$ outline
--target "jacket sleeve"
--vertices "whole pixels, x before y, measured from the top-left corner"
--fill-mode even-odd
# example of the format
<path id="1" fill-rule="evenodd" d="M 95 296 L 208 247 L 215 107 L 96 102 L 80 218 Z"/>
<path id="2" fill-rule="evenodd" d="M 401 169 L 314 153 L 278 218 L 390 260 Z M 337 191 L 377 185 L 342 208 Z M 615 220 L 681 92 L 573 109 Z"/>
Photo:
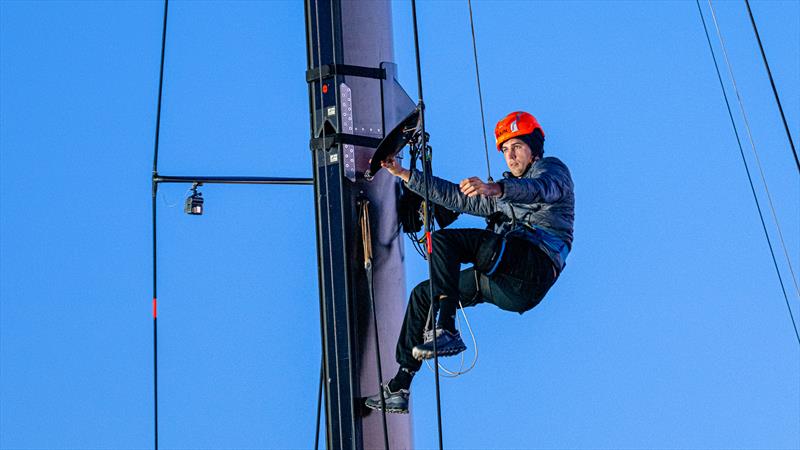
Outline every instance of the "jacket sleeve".
<path id="1" fill-rule="evenodd" d="M 533 203 L 552 203 L 557 201 L 572 189 L 572 181 L 568 169 L 562 163 L 546 162 L 540 171 L 530 178 L 513 178 L 500 181 L 503 185 L 503 194 L 500 199 L 507 202 L 528 204 Z"/>
<path id="2" fill-rule="evenodd" d="M 432 202 L 452 210 L 478 216 L 487 217 L 497 210 L 496 199 L 483 196 L 468 197 L 462 193 L 457 185 L 449 181 L 433 176 L 429 186 L 429 197 Z M 410 190 L 424 197 L 425 193 L 424 179 L 422 173 L 417 170 L 412 170 L 407 186 Z"/>

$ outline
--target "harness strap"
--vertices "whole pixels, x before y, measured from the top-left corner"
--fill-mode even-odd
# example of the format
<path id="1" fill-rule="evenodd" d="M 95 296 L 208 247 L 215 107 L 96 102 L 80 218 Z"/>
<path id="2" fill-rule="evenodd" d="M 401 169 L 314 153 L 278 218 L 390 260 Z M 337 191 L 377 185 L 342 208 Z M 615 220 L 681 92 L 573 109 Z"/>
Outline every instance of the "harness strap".
<path id="1" fill-rule="evenodd" d="M 505 250 L 507 242 L 505 238 L 502 238 L 501 243 L 501 247 L 498 255 L 493 266 L 485 275 L 490 276 L 495 272 L 499 265 L 505 252 Z"/>

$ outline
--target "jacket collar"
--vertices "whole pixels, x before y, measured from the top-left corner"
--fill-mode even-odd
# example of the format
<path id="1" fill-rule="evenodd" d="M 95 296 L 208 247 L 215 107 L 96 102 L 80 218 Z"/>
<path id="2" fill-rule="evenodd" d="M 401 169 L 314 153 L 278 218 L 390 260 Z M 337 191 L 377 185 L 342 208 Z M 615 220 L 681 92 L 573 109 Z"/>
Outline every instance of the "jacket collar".
<path id="1" fill-rule="evenodd" d="M 506 179 L 511 179 L 516 178 L 518 179 L 523 178 L 527 178 L 530 173 L 537 164 L 542 161 L 543 157 L 531 163 L 526 170 L 521 176 L 517 177 L 516 177 L 509 171 L 507 171 L 503 172 L 503 177 Z"/>

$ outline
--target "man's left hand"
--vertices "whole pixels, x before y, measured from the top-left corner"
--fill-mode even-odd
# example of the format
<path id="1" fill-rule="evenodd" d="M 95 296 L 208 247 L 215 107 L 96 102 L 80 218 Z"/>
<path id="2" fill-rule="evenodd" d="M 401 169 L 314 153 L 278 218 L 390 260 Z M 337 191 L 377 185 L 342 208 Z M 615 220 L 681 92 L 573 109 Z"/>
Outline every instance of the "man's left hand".
<path id="1" fill-rule="evenodd" d="M 496 183 L 484 183 L 479 177 L 471 177 L 461 181 L 459 185 L 461 192 L 469 197 L 473 197 L 479 195 L 490 197 L 498 197 L 502 195 L 502 188 Z"/>

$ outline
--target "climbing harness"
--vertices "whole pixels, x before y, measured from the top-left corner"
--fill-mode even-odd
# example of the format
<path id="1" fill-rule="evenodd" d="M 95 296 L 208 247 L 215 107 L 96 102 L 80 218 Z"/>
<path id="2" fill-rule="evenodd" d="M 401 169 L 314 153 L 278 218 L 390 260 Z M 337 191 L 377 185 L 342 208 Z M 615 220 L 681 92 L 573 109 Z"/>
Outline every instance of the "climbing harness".
<path id="1" fill-rule="evenodd" d="M 777 260 L 775 254 L 769 235 L 758 198 L 743 149 L 740 136 L 733 116 L 730 104 L 710 37 L 706 23 L 699 0 L 696 0 L 696 3 L 712 58 L 723 95 L 727 110 L 736 139 L 740 154 L 759 216 L 764 233 L 771 255 L 788 311 L 795 333 L 799 345 L 800 343 L 800 335 L 789 303 L 788 298 L 781 274 L 777 264 Z M 717 28 L 719 37 L 721 38 L 718 26 Z M 708 5 L 712 6 L 710 0 Z"/>
<path id="2" fill-rule="evenodd" d="M 381 408 L 383 432 L 385 450 L 389 450 L 387 421 L 386 418 L 386 409 L 381 362 L 380 343 L 379 339 L 378 324 L 373 284 L 372 246 L 371 239 L 371 230 L 369 218 L 369 200 L 363 198 L 359 203 L 359 219 L 362 233 L 364 266 L 366 276 L 372 314 L 375 345 L 379 393 L 381 400 Z"/>

